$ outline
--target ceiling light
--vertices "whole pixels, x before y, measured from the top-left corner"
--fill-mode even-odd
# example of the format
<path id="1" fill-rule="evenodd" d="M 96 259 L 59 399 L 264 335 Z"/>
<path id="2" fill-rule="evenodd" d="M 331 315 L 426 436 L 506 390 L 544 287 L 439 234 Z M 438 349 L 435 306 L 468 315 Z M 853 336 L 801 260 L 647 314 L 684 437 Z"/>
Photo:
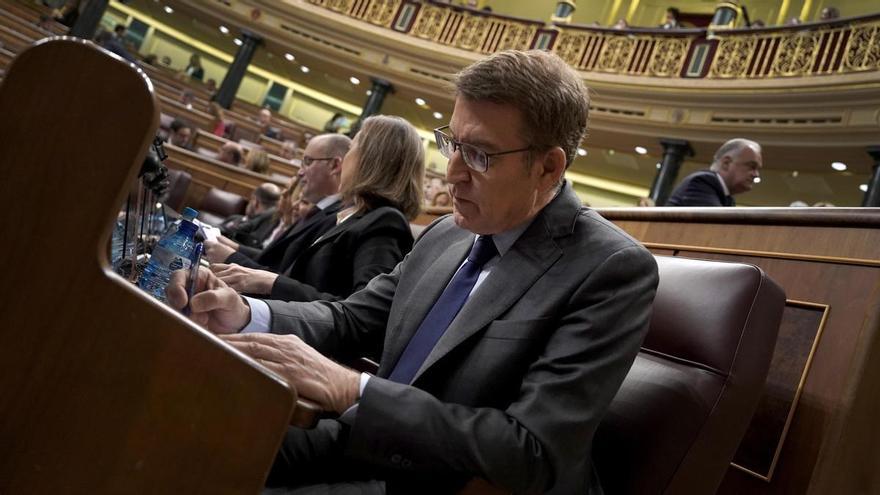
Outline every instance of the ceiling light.
<path id="1" fill-rule="evenodd" d="M 426 105 L 427 101 L 422 98 L 418 97 L 415 100 L 416 104 L 422 106 Z"/>
<path id="2" fill-rule="evenodd" d="M 219 27 L 220 32 L 224 34 L 224 35 L 229 33 L 229 29 L 226 26 L 222 25 Z"/>
<path id="3" fill-rule="evenodd" d="M 636 146 L 634 149 L 637 154 L 642 155 L 646 154 L 647 153 L 647 149 L 641 146 Z"/>
<path id="4" fill-rule="evenodd" d="M 615 154 L 615 150 L 613 149 L 609 149 L 608 148 L 607 153 L 609 156 L 613 156 Z"/>
<path id="5" fill-rule="evenodd" d="M 843 171 L 847 170 L 847 166 L 845 163 L 839 162 L 832 162 L 831 166 L 834 170 L 839 171 Z"/>
<path id="6" fill-rule="evenodd" d="M 310 69 L 306 66 L 302 65 L 300 69 L 303 73 L 309 73 L 310 71 Z"/>
<path id="7" fill-rule="evenodd" d="M 662 166 L 663 165 L 659 162 L 657 163 L 656 164 L 656 169 L 660 169 Z"/>
<path id="8" fill-rule="evenodd" d="M 859 189 L 863 192 L 867 192 L 868 190 L 868 185 L 866 184 L 861 184 L 859 187 Z"/>
<path id="9" fill-rule="evenodd" d="M 791 176 L 793 178 L 797 178 L 799 174 L 800 173 L 796 170 L 794 171 L 792 171 Z"/>
<path id="10" fill-rule="evenodd" d="M 586 156 L 588 153 L 586 149 L 581 148 L 577 148 L 577 154 L 580 156 Z"/>
<path id="11" fill-rule="evenodd" d="M 755 177 L 753 180 L 754 183 L 756 184 L 761 183 L 761 178 L 759 177 Z"/>
<path id="12" fill-rule="evenodd" d="M 234 40 L 234 44 L 238 46 L 240 46 L 244 43 L 239 39 L 237 38 L 235 39 Z"/>
<path id="13" fill-rule="evenodd" d="M 295 56 L 294 55 L 290 53 L 286 53 L 285 56 L 285 58 L 289 61 L 293 61 L 295 60 Z"/>
<path id="14" fill-rule="evenodd" d="M 372 95 L 372 91 L 369 89 L 367 90 L 366 91 L 366 95 L 368 96 Z"/>
<path id="15" fill-rule="evenodd" d="M 167 14 L 171 14 L 175 11 L 169 6 L 165 6 L 164 9 Z"/>
<path id="16" fill-rule="evenodd" d="M 357 78 L 352 76 L 349 80 L 353 85 L 357 85 L 360 84 L 360 80 Z"/>
<path id="17" fill-rule="evenodd" d="M 433 112 L 433 115 L 435 119 L 442 119 L 443 117 L 442 113 L 438 112 Z"/>

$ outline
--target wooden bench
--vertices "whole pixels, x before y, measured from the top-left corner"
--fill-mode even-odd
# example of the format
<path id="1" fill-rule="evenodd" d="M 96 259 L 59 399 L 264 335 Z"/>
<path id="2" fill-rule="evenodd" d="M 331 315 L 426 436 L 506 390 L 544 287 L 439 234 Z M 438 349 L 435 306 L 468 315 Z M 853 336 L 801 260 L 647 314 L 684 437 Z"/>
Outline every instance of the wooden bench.
<path id="1" fill-rule="evenodd" d="M 193 140 L 193 149 L 197 150 L 203 148 L 214 153 L 219 153 L 222 146 L 231 141 L 202 130 L 198 130 Z M 274 154 L 269 153 L 269 175 L 274 176 L 282 176 L 288 179 L 297 175 L 299 168 L 295 163 L 284 159 Z M 243 146 L 246 154 L 250 151 L 248 146 Z"/>
<path id="2" fill-rule="evenodd" d="M 197 207 L 208 190 L 213 187 L 247 197 L 260 185 L 267 182 L 273 183 L 282 188 L 287 187 L 287 181 L 262 174 L 258 174 L 240 167 L 233 166 L 166 143 L 165 147 L 168 157 L 165 163 L 169 168 L 186 171 L 193 177 L 185 197 L 184 206 Z"/>

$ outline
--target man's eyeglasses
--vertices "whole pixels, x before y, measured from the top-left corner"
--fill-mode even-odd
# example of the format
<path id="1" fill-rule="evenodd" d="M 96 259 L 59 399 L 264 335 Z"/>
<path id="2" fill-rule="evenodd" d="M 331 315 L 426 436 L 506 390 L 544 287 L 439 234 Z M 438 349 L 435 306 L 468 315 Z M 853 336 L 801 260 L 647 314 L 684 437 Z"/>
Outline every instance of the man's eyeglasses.
<path id="1" fill-rule="evenodd" d="M 315 158 L 307 156 L 304 156 L 302 160 L 302 166 L 304 167 L 308 167 L 313 163 L 317 161 L 321 161 L 332 160 L 336 157 L 327 157 Z"/>
<path id="2" fill-rule="evenodd" d="M 435 140 L 442 155 L 449 160 L 456 150 L 460 150 L 464 162 L 472 169 L 481 173 L 487 171 L 490 157 L 529 151 L 534 147 L 531 146 L 519 149 L 492 153 L 487 153 L 475 146 L 465 143 L 458 142 L 442 131 L 448 129 L 448 125 L 434 129 Z"/>

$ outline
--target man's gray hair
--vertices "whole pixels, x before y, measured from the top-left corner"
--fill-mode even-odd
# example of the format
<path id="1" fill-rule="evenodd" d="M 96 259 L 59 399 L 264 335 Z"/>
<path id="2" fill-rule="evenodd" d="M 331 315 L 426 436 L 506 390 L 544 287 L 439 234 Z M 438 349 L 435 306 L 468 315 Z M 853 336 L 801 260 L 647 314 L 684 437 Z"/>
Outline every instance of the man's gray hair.
<path id="1" fill-rule="evenodd" d="M 456 95 L 474 101 L 485 101 L 512 106 L 520 111 L 523 118 L 524 129 L 517 130 L 530 145 L 539 149 L 559 146 L 565 151 L 567 167 L 576 157 L 576 151 L 587 130 L 589 103 L 589 95 L 586 87 L 577 72 L 555 54 L 540 50 L 519 51 L 508 50 L 496 53 L 463 69 L 456 77 Z"/>
<path id="2" fill-rule="evenodd" d="M 721 159 L 725 156 L 737 153 L 747 147 L 754 147 L 760 154 L 761 150 L 761 147 L 759 143 L 745 138 L 735 138 L 726 142 L 715 152 L 710 169 L 714 171 L 720 170 L 721 166 Z"/>

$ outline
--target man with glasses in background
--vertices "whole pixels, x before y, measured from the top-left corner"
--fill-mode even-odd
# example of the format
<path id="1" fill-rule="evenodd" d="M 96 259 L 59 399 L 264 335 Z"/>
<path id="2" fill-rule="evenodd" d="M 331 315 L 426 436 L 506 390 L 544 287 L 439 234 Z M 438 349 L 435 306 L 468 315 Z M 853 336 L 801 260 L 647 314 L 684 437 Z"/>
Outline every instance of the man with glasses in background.
<path id="1" fill-rule="evenodd" d="M 278 235 L 262 250 L 240 245 L 228 239 L 205 242 L 205 257 L 212 263 L 233 263 L 250 268 L 281 273 L 294 261 L 301 251 L 307 248 L 323 234 L 336 225 L 336 215 L 342 206 L 338 192 L 341 174 L 342 159 L 351 146 L 351 140 L 344 135 L 326 134 L 311 139 L 305 150 L 298 176 L 299 186 L 302 192 L 302 198 L 315 206 L 311 215 L 290 226 L 283 232 Z"/>
<path id="2" fill-rule="evenodd" d="M 290 428 L 268 479 L 269 493 L 323 493 L 455 493 L 463 487 L 479 490 L 490 484 L 505 493 L 594 494 L 603 492 L 591 464 L 591 442 L 597 426 L 637 354 L 647 328 L 658 277 L 654 258 L 634 240 L 582 204 L 563 175 L 587 129 L 588 93 L 579 76 L 556 55 L 540 51 L 504 51 L 466 67 L 457 77 L 455 108 L 449 126 L 436 130 L 437 145 L 449 160 L 447 178 L 453 200 L 453 213 L 427 226 L 411 252 L 390 274 L 378 276 L 363 290 L 340 302 L 288 303 L 243 299 L 204 270 L 199 273 L 199 292 L 191 301 L 192 318 L 285 378 L 304 396 L 341 415 L 338 420 L 323 420 L 313 431 Z M 380 368 L 375 376 L 355 372 L 329 359 L 355 353 L 381 355 Z M 170 303 L 181 308 L 187 302 L 182 276 L 177 275 L 168 292 Z"/>

